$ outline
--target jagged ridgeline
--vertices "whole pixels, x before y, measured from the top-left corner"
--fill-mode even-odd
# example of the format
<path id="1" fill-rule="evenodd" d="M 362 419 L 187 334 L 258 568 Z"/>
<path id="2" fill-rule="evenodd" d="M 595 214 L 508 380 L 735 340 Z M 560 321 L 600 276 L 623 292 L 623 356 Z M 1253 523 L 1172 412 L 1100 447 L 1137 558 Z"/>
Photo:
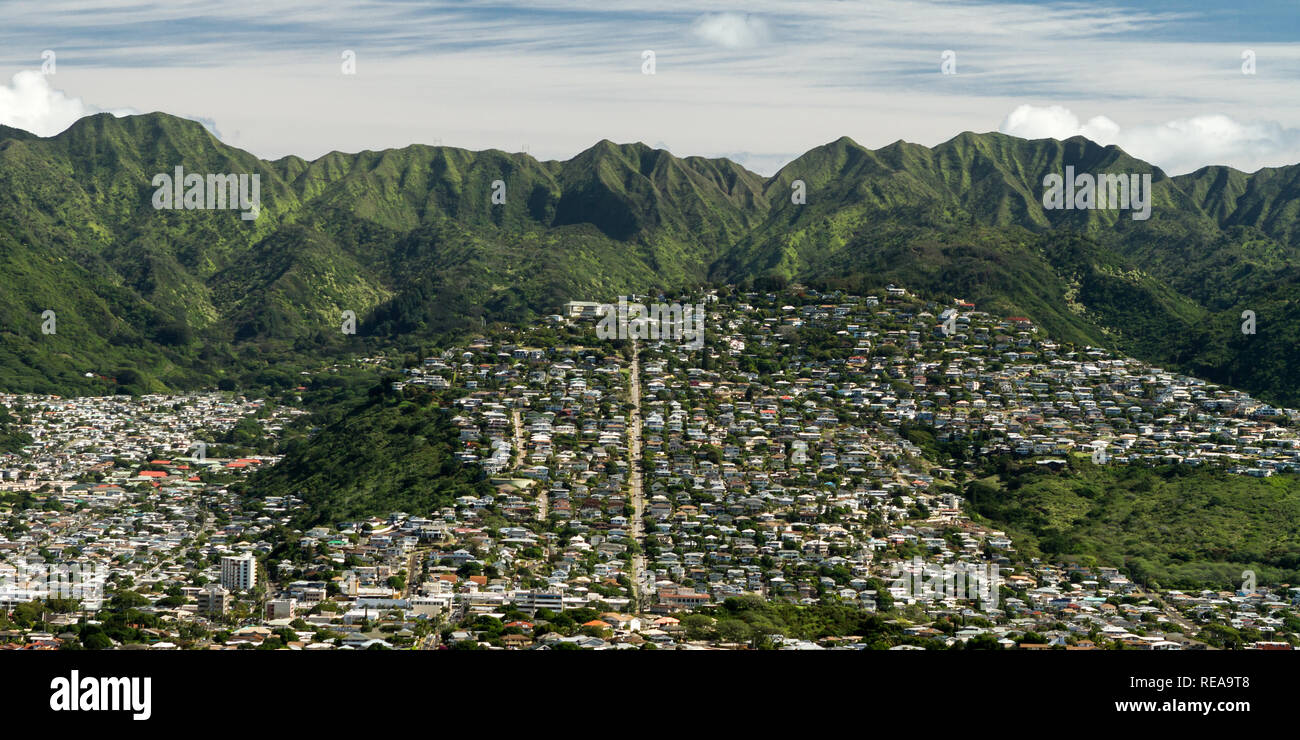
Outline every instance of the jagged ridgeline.
<path id="1" fill-rule="evenodd" d="M 1300 166 L 1244 173 L 1216 166 L 1175 178 L 1120 151 L 1081 139 L 1028 141 L 998 134 L 965 134 L 932 148 L 900 142 L 872 151 L 845 138 L 814 149 L 766 179 L 724 159 L 678 158 L 663 150 L 603 141 L 569 160 L 541 162 L 525 154 L 415 145 L 395 150 L 266 161 L 222 144 L 197 123 L 162 114 L 129 117 L 91 116 L 51 139 L 0 126 L 0 373 L 7 391 L 105 392 L 256 383 L 272 386 L 293 384 L 291 357 L 360 352 L 503 321 L 529 321 L 573 298 L 611 300 L 622 293 L 711 282 L 758 284 L 795 280 L 862 290 L 893 281 L 1033 318 L 1059 339 L 1110 346 L 1292 404 L 1300 400 L 1297 311 L 1290 299 L 1300 276 Z M 1150 219 L 1136 221 L 1127 210 L 1044 209 L 1044 176 L 1076 172 L 1150 175 Z M 243 220 L 237 210 L 154 209 L 154 176 L 183 172 L 259 175 L 261 207 L 257 220 Z M 356 336 L 340 331 L 343 311 L 358 315 Z M 1257 316 L 1256 334 L 1241 333 L 1244 309 Z M 43 334 L 41 314 L 54 310 L 58 331 Z"/>

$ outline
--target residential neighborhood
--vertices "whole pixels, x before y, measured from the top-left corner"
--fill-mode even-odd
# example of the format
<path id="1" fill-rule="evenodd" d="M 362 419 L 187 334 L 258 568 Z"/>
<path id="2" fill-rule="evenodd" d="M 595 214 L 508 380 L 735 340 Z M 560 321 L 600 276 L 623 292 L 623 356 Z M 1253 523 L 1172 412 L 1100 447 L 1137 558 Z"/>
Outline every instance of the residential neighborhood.
<path id="1" fill-rule="evenodd" d="M 1014 536 L 973 514 L 960 485 L 977 474 L 975 460 L 939 465 L 914 429 L 932 430 L 934 445 L 973 440 L 979 457 L 1011 456 L 1053 470 L 1072 465 L 1215 467 L 1238 476 L 1267 477 L 1300 469 L 1296 412 L 1096 348 L 1065 349 L 1024 317 L 994 315 L 967 301 L 940 306 L 893 284 L 874 295 L 825 294 L 800 285 L 781 292 L 704 291 L 670 299 L 706 307 L 706 344 L 692 349 L 644 321 L 621 342 L 596 337 L 597 301 L 574 300 L 530 329 L 499 329 L 408 364 L 379 357 L 362 361 L 400 375 L 389 390 L 437 393 L 459 433 L 459 461 L 482 469 L 492 494 L 459 498 L 432 512 L 397 512 L 299 530 L 290 527 L 299 497 L 244 497 L 239 481 L 279 460 L 278 454 L 215 455 L 239 442 L 274 449 L 274 439 L 305 410 L 229 392 L 137 397 L 0 396 L 32 443 L 1 458 L 0 605 L 6 614 L 0 639 L 6 649 L 57 649 L 69 642 L 119 649 L 943 649 L 957 647 L 1088 650 L 1289 649 L 1300 642 L 1299 589 L 1262 584 L 1241 589 L 1185 591 L 1136 583 L 1118 564 L 1021 556 Z M 128 629 L 96 620 L 113 599 L 129 601 L 142 617 Z M 816 634 L 797 626 L 804 613 L 827 614 L 843 634 Z M 984 573 L 981 593 L 944 591 L 944 577 Z M 71 572 L 81 578 L 70 591 L 54 587 Z M 940 589 L 915 587 L 937 572 Z M 632 301 L 670 301 L 668 296 L 631 296 Z"/>

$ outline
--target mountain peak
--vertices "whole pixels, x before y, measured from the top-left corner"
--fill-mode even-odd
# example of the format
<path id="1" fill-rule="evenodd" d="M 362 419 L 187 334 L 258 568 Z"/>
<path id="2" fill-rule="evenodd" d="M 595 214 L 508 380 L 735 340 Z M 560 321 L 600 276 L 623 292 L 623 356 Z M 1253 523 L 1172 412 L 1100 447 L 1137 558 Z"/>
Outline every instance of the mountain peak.
<path id="1" fill-rule="evenodd" d="M 839 147 L 854 147 L 863 148 L 860 144 L 850 137 L 846 135 L 842 135 L 830 143 L 831 145 Z"/>
<path id="2" fill-rule="evenodd" d="M 70 134 L 75 135 L 84 131 L 106 132 L 111 131 L 125 131 L 133 134 L 148 131 L 186 132 L 190 134 L 202 133 L 211 137 L 211 132 L 202 124 L 197 121 L 162 112 L 156 112 L 119 116 L 105 111 L 80 118 L 55 138 Z"/>

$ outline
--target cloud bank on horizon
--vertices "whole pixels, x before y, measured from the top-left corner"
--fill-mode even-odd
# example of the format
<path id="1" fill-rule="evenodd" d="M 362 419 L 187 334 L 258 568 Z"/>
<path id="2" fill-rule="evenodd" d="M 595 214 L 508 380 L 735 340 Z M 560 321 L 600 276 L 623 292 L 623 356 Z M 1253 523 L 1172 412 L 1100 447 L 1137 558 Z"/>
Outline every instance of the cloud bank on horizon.
<path id="1" fill-rule="evenodd" d="M 81 98 L 69 96 L 50 85 L 48 76 L 40 72 L 25 70 L 15 74 L 7 85 L 0 85 L 0 125 L 21 129 L 42 137 L 53 136 L 65 130 L 81 118 L 102 113 L 109 113 L 118 117 L 141 114 L 136 108 L 101 108 L 84 102 Z M 221 135 L 212 119 L 174 113 L 173 115 L 198 122 L 220 139 Z"/>
<path id="2" fill-rule="evenodd" d="M 1246 170 L 1300 162 L 1300 103 L 1292 82 L 1300 73 L 1300 15 L 1284 0 L 1262 0 L 1247 12 L 1197 0 L 1087 6 L 1065 2 L 882 0 L 868 4 L 821 0 L 666 0 L 651 10 L 633 0 L 606 0 L 596 7 L 567 0 L 507 0 L 489 5 L 442 0 L 414 3 L 356 0 L 325 4 L 296 0 L 275 4 L 230 0 L 216 7 L 200 0 L 111 0 L 88 9 L 75 0 L 10 0 L 0 39 L 0 105 L 0 123 L 51 136 L 91 112 L 187 111 L 214 131 L 219 120 L 228 143 L 269 159 L 291 154 L 313 158 L 334 150 L 356 151 L 423 143 L 529 152 L 540 158 L 566 159 L 598 140 L 672 142 L 675 155 L 726 156 L 768 175 L 797 154 L 846 134 L 873 149 L 901 139 L 933 146 L 965 130 L 997 130 L 1026 138 L 1086 136 L 1178 174 L 1212 163 Z M 58 75 L 35 73 L 41 48 L 58 50 Z M 940 54 L 955 50 L 954 74 L 942 74 Z M 643 52 L 655 51 L 655 74 L 644 74 Z M 343 50 L 354 53 L 352 74 L 340 65 Z"/>
<path id="3" fill-rule="evenodd" d="M 71 97 L 49 85 L 46 75 L 36 71 L 17 72 L 6 86 L 0 86 L 0 125 L 22 129 L 42 137 L 49 137 L 61 132 L 83 117 L 103 112 L 109 112 L 119 116 L 139 113 L 133 109 L 105 110 L 86 103 L 81 98 Z"/>
<path id="4" fill-rule="evenodd" d="M 1116 145 L 1129 154 L 1159 167 L 1169 174 L 1184 174 L 1210 164 L 1226 164 L 1251 173 L 1261 167 L 1300 162 L 1300 129 L 1283 127 L 1275 122 L 1243 123 L 1221 114 L 1199 116 L 1125 128 L 1105 116 L 1096 116 L 1083 122 L 1070 110 L 1061 106 L 1044 106 L 1022 105 L 1007 115 L 999 128 L 1000 132 L 1028 139 L 1048 138 L 1059 139 L 1082 136 L 1103 145 Z"/>

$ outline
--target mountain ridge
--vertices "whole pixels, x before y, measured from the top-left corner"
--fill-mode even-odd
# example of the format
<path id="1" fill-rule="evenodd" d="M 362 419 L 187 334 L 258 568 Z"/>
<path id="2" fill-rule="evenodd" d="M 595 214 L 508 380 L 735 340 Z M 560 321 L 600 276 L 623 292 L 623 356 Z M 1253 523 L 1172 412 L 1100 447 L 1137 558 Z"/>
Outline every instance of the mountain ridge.
<path id="1" fill-rule="evenodd" d="M 679 157 L 641 143 L 598 142 L 567 160 L 538 160 L 527 154 L 426 145 L 268 161 L 223 143 L 197 122 L 158 113 L 120 118 L 97 113 L 48 138 L 0 128 L 0 292 L 0 370 L 17 379 L 12 388 L 110 393 L 120 386 L 84 377 L 139 373 L 138 391 L 275 375 L 271 360 L 294 351 L 329 354 L 427 340 L 494 321 L 531 321 L 569 300 L 719 282 L 804 281 L 867 288 L 893 281 L 1031 316 L 1068 341 L 1107 345 L 1287 400 L 1300 385 L 1290 302 L 1300 266 L 1300 164 L 1243 173 L 1217 165 L 1173 177 L 1119 149 L 1076 137 L 1061 141 L 965 131 L 932 148 L 900 140 L 872 151 L 846 136 L 807 151 L 766 179 L 726 158 Z M 255 223 L 216 211 L 156 211 L 149 205 L 153 175 L 181 165 L 188 172 L 259 174 L 263 207 Z M 1151 174 L 1152 213 L 1146 222 L 1117 210 L 1050 210 L 1042 207 L 1043 176 L 1070 166 L 1079 172 Z M 1269 329 L 1251 341 L 1233 333 L 1243 309 L 1255 310 Z M 37 316 L 48 307 L 59 315 L 59 334 L 43 336 Z M 338 331 L 344 309 L 360 317 L 359 337 Z M 806 201 L 792 201 L 794 181 L 802 180 Z M 502 183 L 505 202 L 492 202 Z"/>

